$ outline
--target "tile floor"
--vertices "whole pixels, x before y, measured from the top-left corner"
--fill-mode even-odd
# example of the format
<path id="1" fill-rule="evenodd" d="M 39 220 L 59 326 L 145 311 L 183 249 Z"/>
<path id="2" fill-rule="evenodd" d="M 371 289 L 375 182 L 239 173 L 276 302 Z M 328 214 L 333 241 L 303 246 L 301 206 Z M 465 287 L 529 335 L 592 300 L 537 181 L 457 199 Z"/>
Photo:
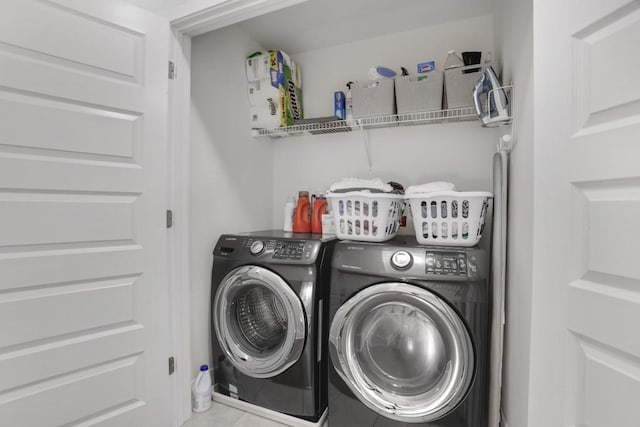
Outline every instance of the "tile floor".
<path id="1" fill-rule="evenodd" d="M 193 413 L 192 416 L 182 427 L 287 427 L 286 425 L 249 413 L 222 404 L 214 401 L 211 408 L 207 411 L 203 413 Z"/>

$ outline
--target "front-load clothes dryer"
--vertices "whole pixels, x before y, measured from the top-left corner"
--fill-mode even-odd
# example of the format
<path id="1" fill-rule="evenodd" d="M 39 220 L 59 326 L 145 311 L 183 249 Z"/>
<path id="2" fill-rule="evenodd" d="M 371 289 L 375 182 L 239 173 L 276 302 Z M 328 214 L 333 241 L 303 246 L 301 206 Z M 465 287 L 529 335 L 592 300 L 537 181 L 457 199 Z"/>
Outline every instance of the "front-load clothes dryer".
<path id="1" fill-rule="evenodd" d="M 385 243 L 339 242 L 336 246 L 332 265 L 330 307 L 329 426 L 334 427 L 397 427 L 401 426 L 440 427 L 486 427 L 487 421 L 489 318 L 490 314 L 489 259 L 485 251 L 475 248 L 427 247 L 418 245 L 414 238 L 400 237 Z"/>
<path id="2" fill-rule="evenodd" d="M 293 233 L 278 231 L 264 231 L 245 234 L 221 236 L 215 248 L 212 273 L 212 347 L 214 391 L 256 405 L 313 422 L 318 421 L 327 408 L 327 371 L 328 365 L 327 344 L 328 316 L 327 312 L 331 256 L 335 245 L 335 239 L 323 239 L 321 235 Z"/>

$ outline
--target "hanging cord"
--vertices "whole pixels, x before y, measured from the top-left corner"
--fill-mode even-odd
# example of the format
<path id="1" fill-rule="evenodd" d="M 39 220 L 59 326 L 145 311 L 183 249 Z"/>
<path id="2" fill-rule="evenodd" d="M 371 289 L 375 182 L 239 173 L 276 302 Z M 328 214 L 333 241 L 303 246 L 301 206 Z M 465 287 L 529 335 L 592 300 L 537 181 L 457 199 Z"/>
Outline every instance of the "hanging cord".
<path id="1" fill-rule="evenodd" d="M 371 150 L 368 131 L 363 127 L 365 126 L 360 126 L 361 133 L 362 133 L 365 150 L 367 158 L 368 166 L 368 171 L 371 172 L 372 170 L 372 159 Z"/>
<path id="2" fill-rule="evenodd" d="M 516 132 L 516 127 L 517 121 L 514 115 L 513 102 L 513 87 L 514 86 L 510 85 L 511 90 L 509 92 L 509 101 L 510 105 L 511 121 L 510 125 L 511 129 L 511 133 L 503 135 L 499 140 L 497 147 L 497 151 L 499 152 L 503 150 L 509 152 L 513 149 L 514 145 L 514 141 L 513 136 L 518 134 Z"/>

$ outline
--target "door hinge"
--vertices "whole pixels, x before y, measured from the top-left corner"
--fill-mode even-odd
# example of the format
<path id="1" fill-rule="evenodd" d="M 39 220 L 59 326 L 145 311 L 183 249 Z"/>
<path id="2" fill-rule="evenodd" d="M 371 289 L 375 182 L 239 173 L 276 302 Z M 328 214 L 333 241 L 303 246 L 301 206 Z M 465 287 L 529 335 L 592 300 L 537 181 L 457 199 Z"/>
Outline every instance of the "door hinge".
<path id="1" fill-rule="evenodd" d="M 175 75 L 176 73 L 175 68 L 176 68 L 174 63 L 171 61 L 169 61 L 168 66 L 168 78 L 171 79 L 175 79 Z"/>
<path id="2" fill-rule="evenodd" d="M 173 216 L 173 211 L 171 210 L 167 210 L 166 213 L 166 227 L 168 228 L 172 228 L 174 223 Z"/>
<path id="3" fill-rule="evenodd" d="M 175 360 L 173 356 L 171 357 L 169 357 L 168 362 L 169 371 L 169 375 L 172 375 L 175 371 Z"/>

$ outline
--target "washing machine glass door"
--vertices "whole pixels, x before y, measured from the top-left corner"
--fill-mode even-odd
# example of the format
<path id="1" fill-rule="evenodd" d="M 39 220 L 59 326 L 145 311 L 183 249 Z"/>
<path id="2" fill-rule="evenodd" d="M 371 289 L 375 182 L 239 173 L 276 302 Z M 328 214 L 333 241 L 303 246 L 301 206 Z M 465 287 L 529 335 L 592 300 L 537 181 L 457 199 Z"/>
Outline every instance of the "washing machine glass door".
<path id="1" fill-rule="evenodd" d="M 286 370 L 298 360 L 303 350 L 306 334 L 305 313 L 300 299 L 283 278 L 269 270 L 258 266 L 243 266 L 230 271 L 223 279 L 216 293 L 213 308 L 214 329 L 222 350 L 237 369 L 247 375 L 258 378 L 267 378 L 275 376 Z"/>
<path id="2" fill-rule="evenodd" d="M 429 422 L 443 417 L 457 407 L 469 390 L 475 371 L 473 345 L 469 334 L 463 322 L 455 311 L 444 301 L 436 295 L 420 287 L 404 283 L 383 283 L 366 288 L 347 301 L 337 312 L 331 324 L 329 345 L 332 362 L 338 373 L 356 396 L 368 407 L 387 418 L 408 423 Z"/>

